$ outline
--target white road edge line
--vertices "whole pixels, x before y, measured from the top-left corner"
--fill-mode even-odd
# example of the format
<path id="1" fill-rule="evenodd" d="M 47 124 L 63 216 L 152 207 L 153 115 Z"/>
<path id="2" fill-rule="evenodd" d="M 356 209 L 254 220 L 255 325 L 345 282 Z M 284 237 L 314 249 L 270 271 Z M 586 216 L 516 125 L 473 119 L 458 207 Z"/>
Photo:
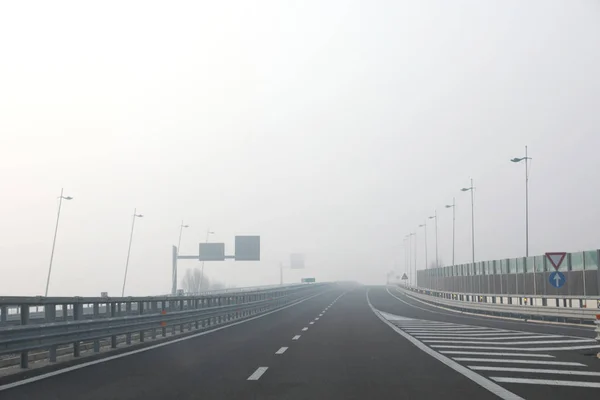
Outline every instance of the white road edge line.
<path id="1" fill-rule="evenodd" d="M 369 297 L 369 289 L 366 290 L 366 299 L 371 309 L 380 320 L 389 326 L 395 331 L 421 350 L 484 388 L 499 397 L 505 400 L 524 400 L 523 398 L 509 391 L 501 386 L 486 378 L 463 366 L 449 358 L 439 353 L 425 345 L 410 335 L 394 325 L 381 316 L 371 303 Z"/>
<path id="2" fill-rule="evenodd" d="M 293 340 L 297 340 L 302 336 L 300 335 L 296 335 L 291 339 Z"/>
<path id="3" fill-rule="evenodd" d="M 38 381 L 79 369 L 132 355 L 148 351 L 165 346 L 188 340 L 215 332 L 248 322 L 283 310 L 289 308 L 326 293 L 327 292 L 321 292 L 278 309 L 253 317 L 227 325 L 210 330 L 201 332 L 181 338 L 176 339 L 124 353 L 119 354 L 96 360 L 87 362 L 36 376 L 22 380 L 6 384 L 0 386 L 0 391 L 6 390 Z"/>
<path id="4" fill-rule="evenodd" d="M 265 373 L 268 368 L 269 367 L 258 367 L 256 371 L 247 378 L 247 380 L 259 380 L 261 376 Z"/>
<path id="5" fill-rule="evenodd" d="M 282 347 L 274 354 L 279 355 L 285 353 L 285 351 L 289 348 L 287 347 Z"/>
<path id="6" fill-rule="evenodd" d="M 497 377 L 491 377 L 494 381 L 502 383 L 536 384 L 539 385 L 558 386 L 579 387 L 600 388 L 600 383 L 580 381 L 570 381 L 556 380 L 534 379 L 517 378 Z"/>

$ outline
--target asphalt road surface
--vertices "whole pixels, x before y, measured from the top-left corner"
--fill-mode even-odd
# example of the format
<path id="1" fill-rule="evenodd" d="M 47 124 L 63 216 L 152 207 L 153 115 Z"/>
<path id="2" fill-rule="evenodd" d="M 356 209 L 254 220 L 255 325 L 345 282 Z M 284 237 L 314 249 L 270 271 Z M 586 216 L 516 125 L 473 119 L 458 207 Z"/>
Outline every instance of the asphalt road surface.
<path id="1" fill-rule="evenodd" d="M 134 399 L 436 399 L 600 399 L 600 360 L 591 356 L 600 350 L 591 329 L 467 316 L 430 306 L 406 296 L 394 288 L 340 285 L 291 307 L 211 333 L 163 346 L 46 377 L 42 376 L 14 387 L 0 386 L 0 399 L 77 399 L 81 400 Z"/>

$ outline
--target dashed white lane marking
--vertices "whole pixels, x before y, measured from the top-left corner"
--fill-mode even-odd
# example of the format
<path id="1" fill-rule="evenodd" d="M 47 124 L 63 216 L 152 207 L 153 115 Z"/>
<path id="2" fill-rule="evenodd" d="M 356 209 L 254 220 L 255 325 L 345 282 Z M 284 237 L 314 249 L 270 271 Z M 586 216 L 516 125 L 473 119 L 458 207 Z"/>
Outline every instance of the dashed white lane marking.
<path id="1" fill-rule="evenodd" d="M 483 366 L 467 366 L 474 370 L 487 371 L 510 372 L 530 373 L 543 374 L 554 374 L 569 375 L 592 376 L 600 376 L 600 372 L 583 371 L 569 370 L 561 370 L 530 368 L 515 368 L 505 367 Z"/>
<path id="2" fill-rule="evenodd" d="M 600 383 L 589 382 L 581 381 L 570 381 L 556 380 L 534 379 L 517 378 L 499 377 L 489 377 L 493 380 L 500 383 L 509 383 L 532 384 L 541 385 L 556 386 L 579 387 L 600 388 Z"/>
<path id="3" fill-rule="evenodd" d="M 300 335 L 296 335 L 291 339 L 293 340 L 297 340 L 302 336 Z"/>
<path id="4" fill-rule="evenodd" d="M 185 341 L 226 329 L 258 319 L 284 310 L 302 303 L 321 295 L 326 292 L 321 292 L 297 301 L 293 303 L 277 309 L 243 320 L 219 327 L 180 338 L 139 349 L 115 355 L 100 359 L 82 363 L 74 366 L 68 367 L 11 383 L 0 385 L 0 392 L 16 387 L 25 385 L 55 376 L 67 373 L 90 366 L 107 362 L 162 347 Z"/>
<path id="5" fill-rule="evenodd" d="M 247 378 L 247 380 L 259 380 L 261 376 L 265 373 L 268 368 L 269 367 L 259 367 L 254 373 Z"/>
<path id="6" fill-rule="evenodd" d="M 310 325 L 313 325 L 314 323 L 314 321 L 309 322 Z"/>
<path id="7" fill-rule="evenodd" d="M 303 331 L 307 331 L 308 329 L 308 327 L 305 327 L 301 330 Z"/>
<path id="8" fill-rule="evenodd" d="M 322 312 L 320 315 L 319 313 L 319 317 L 322 317 L 323 316 Z"/>
<path id="9" fill-rule="evenodd" d="M 279 355 L 284 353 L 288 348 L 289 347 L 281 347 L 275 354 Z"/>
<path id="10" fill-rule="evenodd" d="M 319 320 L 319 317 L 318 317 L 314 319 L 316 320 L 315 321 Z"/>
<path id="11" fill-rule="evenodd" d="M 577 366 L 588 367 L 584 364 L 573 362 L 549 361 L 545 360 L 531 360 L 509 359 L 498 359 L 480 358 L 458 357 L 452 358 L 456 361 L 471 362 L 499 363 L 531 364 L 557 365 L 570 366 Z"/>
<path id="12" fill-rule="evenodd" d="M 555 358 L 555 356 L 547 354 L 522 353 L 515 353 L 493 352 L 481 352 L 473 351 L 475 352 L 465 351 L 439 351 L 443 354 L 466 355 L 478 355 L 501 356 L 524 357 L 534 357 L 551 358 Z"/>
<path id="13" fill-rule="evenodd" d="M 502 344 L 517 345 L 542 344 L 551 344 L 572 343 L 576 343 L 595 342 L 595 339 L 575 339 L 571 340 L 557 340 L 535 341 L 520 341 L 516 342 L 504 343 Z M 494 342 L 476 341 L 447 340 L 423 340 L 423 343 L 443 343 L 466 344 L 499 344 Z M 492 340 L 487 338 L 484 340 Z"/>

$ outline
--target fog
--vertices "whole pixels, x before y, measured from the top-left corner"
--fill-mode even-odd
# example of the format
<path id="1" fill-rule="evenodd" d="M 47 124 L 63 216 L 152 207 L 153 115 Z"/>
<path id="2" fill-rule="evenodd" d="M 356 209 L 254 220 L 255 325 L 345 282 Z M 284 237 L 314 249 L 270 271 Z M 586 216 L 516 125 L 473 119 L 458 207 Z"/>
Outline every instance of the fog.
<path id="1" fill-rule="evenodd" d="M 510 158 L 523 156 L 527 144 L 532 161 L 530 175 L 530 254 L 598 248 L 600 145 L 600 4 L 595 1 L 272 1 L 188 2 L 3 2 L 0 11 L 0 295 L 35 295 L 44 294 L 60 189 L 75 199 L 63 202 L 49 295 L 120 295 L 134 208 L 145 217 L 137 219 L 133 238 L 126 295 L 147 295 L 171 292 L 171 246 L 177 243 L 181 221 L 191 226 L 183 231 L 181 254 L 196 254 L 209 229 L 215 232 L 209 240 L 224 243 L 231 254 L 235 234 L 261 235 L 261 262 L 206 262 L 205 270 L 210 279 L 237 287 L 279 283 L 279 263 L 289 264 L 289 253 L 304 253 L 306 270 L 283 271 L 286 283 L 314 276 L 318 281 L 353 280 L 368 284 L 384 283 L 388 270 L 404 271 L 404 237 L 438 209 L 440 259 L 448 266 L 452 257 L 452 211 L 443 207 L 456 197 L 456 262 L 471 261 L 470 194 L 459 191 L 475 179 L 475 257 L 481 260 L 525 255 L 524 165 L 511 163 Z M 435 256 L 434 222 L 428 219 L 429 260 Z M 418 268 L 424 268 L 423 229 L 418 230 Z M 201 263 L 183 259 L 179 265 L 179 276 Z"/>

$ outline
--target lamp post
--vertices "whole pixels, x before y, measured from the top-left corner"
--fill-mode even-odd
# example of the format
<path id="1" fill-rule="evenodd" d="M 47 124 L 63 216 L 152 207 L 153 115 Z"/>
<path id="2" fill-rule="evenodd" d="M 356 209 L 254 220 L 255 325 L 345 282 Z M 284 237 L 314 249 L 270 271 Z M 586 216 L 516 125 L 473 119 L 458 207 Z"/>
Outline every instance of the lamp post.
<path id="1" fill-rule="evenodd" d="M 202 262 L 201 272 L 200 285 L 200 292 L 202 291 L 202 287 L 204 278 L 204 266 L 205 262 L 203 260 Z M 205 243 L 208 243 L 209 241 L 209 235 L 216 233 L 208 229 L 206 235 Z"/>
<path id="2" fill-rule="evenodd" d="M 474 191 L 473 180 L 471 177 L 471 186 L 467 188 L 462 188 L 461 191 L 465 192 L 470 190 L 471 194 L 472 216 L 472 261 L 474 265 L 475 263 L 475 249 L 474 242 L 475 238 L 474 229 Z"/>
<path id="3" fill-rule="evenodd" d="M 425 242 L 425 270 L 429 269 L 428 268 L 427 261 L 428 254 L 427 247 L 427 227 L 426 222 L 425 220 L 424 224 L 419 225 L 419 227 L 423 227 L 424 228 Z"/>
<path id="4" fill-rule="evenodd" d="M 435 240 L 436 252 L 435 250 L 436 258 L 436 268 L 434 272 L 435 274 L 435 281 L 436 289 L 438 289 L 437 285 L 439 268 L 440 268 L 438 254 L 438 225 L 437 214 L 437 210 L 435 210 L 434 215 L 435 216 L 430 216 L 429 219 L 434 219 L 435 221 Z"/>
<path id="5" fill-rule="evenodd" d="M 137 209 L 134 209 L 134 212 L 132 220 L 132 226 L 131 230 L 129 243 L 127 257 L 125 268 L 124 279 L 122 290 L 122 293 L 121 297 L 124 297 L 124 293 L 126 285 L 126 281 L 127 277 L 128 267 L 130 256 L 130 252 L 131 248 L 134 229 L 135 223 L 136 218 L 140 218 L 144 216 L 141 214 L 137 214 Z"/>
<path id="6" fill-rule="evenodd" d="M 445 208 L 452 208 L 453 214 L 453 227 L 452 232 L 453 230 L 452 241 L 452 264 L 454 267 L 455 263 L 455 199 L 453 196 L 453 203 L 450 205 L 446 205 Z"/>
<path id="7" fill-rule="evenodd" d="M 525 192 L 526 214 L 525 222 L 526 228 L 526 257 L 530 256 L 529 255 L 529 238 L 528 205 L 528 180 L 529 182 L 528 167 L 529 161 L 531 159 L 528 155 L 528 149 L 525 145 L 525 157 L 511 159 L 511 162 L 518 163 L 525 160 Z"/>
<path id="8" fill-rule="evenodd" d="M 63 188 L 61 188 L 61 193 L 59 197 L 59 203 L 57 217 L 52 247 L 50 260 L 46 286 L 45 293 L 45 297 L 47 297 L 48 293 L 50 279 L 54 254 L 58 228 L 59 224 L 61 209 L 62 204 L 62 200 L 72 200 L 74 197 L 67 196 L 63 196 Z"/>
<path id="9" fill-rule="evenodd" d="M 177 278 L 178 273 L 177 268 L 177 263 L 175 262 L 173 266 L 172 275 L 172 294 L 175 295 L 177 294 L 177 282 L 178 276 Z M 182 232 L 184 228 L 189 228 L 189 225 L 184 225 L 183 219 L 180 226 L 180 230 L 177 248 L 177 257 L 180 253 L 180 248 L 182 236 Z"/>

